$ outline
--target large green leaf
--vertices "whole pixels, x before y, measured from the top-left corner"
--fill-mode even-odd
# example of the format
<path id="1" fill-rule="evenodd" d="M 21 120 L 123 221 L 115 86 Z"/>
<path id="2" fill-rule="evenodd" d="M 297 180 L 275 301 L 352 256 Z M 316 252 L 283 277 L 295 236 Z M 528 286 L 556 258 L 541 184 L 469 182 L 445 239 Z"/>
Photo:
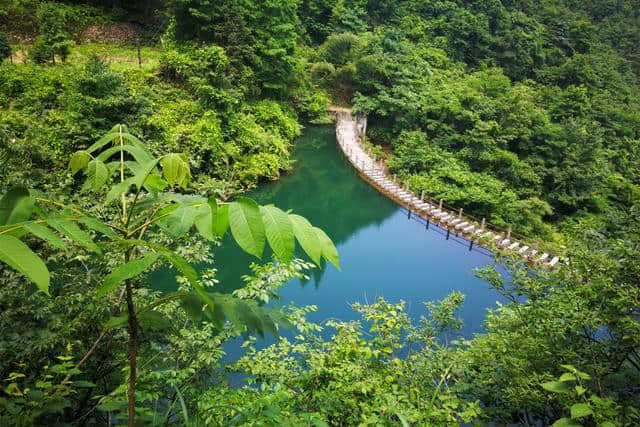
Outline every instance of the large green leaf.
<path id="1" fill-rule="evenodd" d="M 149 152 L 146 145 L 135 136 L 134 135 L 127 132 L 123 132 L 119 135 L 121 136 L 127 141 L 131 144 L 143 150 L 149 154 Z"/>
<path id="2" fill-rule="evenodd" d="M 105 162 L 113 155 L 122 151 L 126 152 L 132 155 L 137 162 L 141 164 L 145 164 L 152 160 L 152 158 L 149 153 L 142 149 L 138 147 L 130 145 L 125 145 L 121 146 L 117 145 L 106 150 L 99 154 L 96 158 L 97 159 Z"/>
<path id="3" fill-rule="evenodd" d="M 261 337 L 268 331 L 274 335 L 278 335 L 278 326 L 293 330 L 293 326 L 290 322 L 279 310 L 268 307 L 263 307 L 252 301 L 247 301 L 232 297 L 228 295 L 204 292 L 204 290 L 195 288 L 195 293 L 205 305 L 205 314 L 215 323 L 219 326 L 222 326 L 222 322 L 226 319 L 237 327 L 244 328 L 249 332 L 257 332 Z M 197 315 L 196 307 L 191 307 L 189 310 Z M 188 303 L 194 304 L 193 298 Z"/>
<path id="4" fill-rule="evenodd" d="M 127 323 L 128 319 L 128 313 L 127 313 L 111 317 L 104 326 L 108 329 L 113 329 L 122 326 Z"/>
<path id="5" fill-rule="evenodd" d="M 85 151 L 78 151 L 73 153 L 69 161 L 69 168 L 73 176 L 79 171 L 85 168 L 90 163 L 91 157 L 89 153 Z"/>
<path id="6" fill-rule="evenodd" d="M 156 213 L 154 217 L 156 218 L 160 218 L 159 222 L 161 222 L 172 212 L 180 207 L 182 205 L 179 203 L 174 203 L 164 207 L 157 212 Z"/>
<path id="7" fill-rule="evenodd" d="M 88 163 L 87 170 L 87 178 L 83 189 L 87 189 L 91 188 L 94 191 L 99 191 L 106 183 L 109 177 L 109 172 L 107 167 L 102 161 L 98 159 L 94 159 Z"/>
<path id="8" fill-rule="evenodd" d="M 318 236 L 314 228 L 304 217 L 293 214 L 289 214 L 289 218 L 293 226 L 295 236 L 303 249 L 312 260 L 318 265 L 320 264 L 320 260 L 322 253 L 322 247 L 318 239 Z"/>
<path id="9" fill-rule="evenodd" d="M 137 239 L 124 239 L 120 241 L 120 243 L 127 246 L 140 246 L 149 248 L 158 253 L 173 265 L 176 269 L 180 271 L 185 278 L 192 284 L 196 283 L 197 279 L 197 272 L 186 259 L 171 250 L 167 247 L 159 244 Z"/>
<path id="10" fill-rule="evenodd" d="M 202 285 L 196 281 L 191 283 L 195 292 L 205 305 L 207 309 L 205 312 L 209 319 L 213 321 L 218 327 L 222 327 L 225 316 L 223 308 L 219 300 L 213 298 L 207 293 Z"/>
<path id="11" fill-rule="evenodd" d="M 86 151 L 92 153 L 100 149 L 111 142 L 121 143 L 123 144 L 127 142 L 139 149 L 147 153 L 148 156 L 151 157 L 145 145 L 137 138 L 133 135 L 127 132 L 126 126 L 122 125 L 115 125 L 110 131 L 89 147 Z"/>
<path id="12" fill-rule="evenodd" d="M 196 292 L 190 292 L 180 297 L 180 304 L 187 314 L 194 322 L 198 323 L 202 320 L 204 303 L 202 299 Z"/>
<path id="13" fill-rule="evenodd" d="M 575 375 L 571 373 L 563 373 L 558 380 L 561 382 L 565 382 L 576 381 L 577 379 Z"/>
<path id="14" fill-rule="evenodd" d="M 144 183 L 146 188 L 151 191 L 162 191 L 167 187 L 168 183 L 163 179 L 161 174 L 157 173 L 151 173 L 147 178 Z"/>
<path id="15" fill-rule="evenodd" d="M 278 208 L 273 206 L 260 206 L 260 209 L 267 239 L 277 258 L 285 262 L 289 262 L 293 256 L 295 248 L 295 238 L 292 225 L 287 214 Z"/>
<path id="16" fill-rule="evenodd" d="M 97 296 L 101 298 L 116 288 L 122 282 L 137 276 L 141 274 L 157 261 L 160 256 L 158 253 L 152 252 L 139 259 L 132 260 L 122 265 L 117 268 L 105 278 L 102 284 L 97 291 Z"/>
<path id="17" fill-rule="evenodd" d="M 410 427 L 410 425 L 406 420 L 402 414 L 398 412 L 395 412 L 395 414 L 398 418 L 400 421 L 402 425 L 402 427 Z"/>
<path id="18" fill-rule="evenodd" d="M 81 229 L 78 225 L 71 221 L 60 218 L 51 218 L 47 220 L 48 224 L 62 234 L 66 236 L 78 244 L 95 253 L 101 254 L 102 252 L 99 246 L 95 243 L 90 235 Z"/>
<path id="19" fill-rule="evenodd" d="M 582 418 L 593 414 L 593 410 L 585 403 L 575 403 L 575 404 L 571 406 L 570 410 L 571 414 L 571 418 L 574 419 Z"/>
<path id="20" fill-rule="evenodd" d="M 148 162 L 140 166 L 137 170 L 133 178 L 132 177 L 133 184 L 140 188 L 145 184 L 152 172 L 156 167 L 160 159 L 153 159 Z"/>
<path id="21" fill-rule="evenodd" d="M 567 393 L 571 391 L 570 387 L 565 383 L 564 382 L 554 381 L 550 381 L 552 382 L 547 382 L 540 385 L 546 390 L 556 393 Z"/>
<path id="22" fill-rule="evenodd" d="M 559 365 L 561 366 L 565 369 L 579 377 L 586 380 L 590 380 L 591 378 L 589 374 L 580 371 L 575 368 L 574 366 L 566 364 L 562 364 L 564 365 Z"/>
<path id="23" fill-rule="evenodd" d="M 163 173 L 165 179 L 171 187 L 178 185 L 184 188 L 186 188 L 191 176 L 188 160 L 184 154 L 172 153 L 165 155 L 161 158 L 160 163 Z"/>
<path id="24" fill-rule="evenodd" d="M 582 424 L 574 420 L 567 418 L 561 418 L 552 424 L 552 427 L 582 427 Z"/>
<path id="25" fill-rule="evenodd" d="M 339 258 L 338 251 L 330 238 L 326 234 L 321 228 L 314 227 L 321 249 L 322 256 L 328 261 L 332 263 L 340 271 Z"/>
<path id="26" fill-rule="evenodd" d="M 246 303 L 247 302 L 237 299 L 231 299 L 227 304 L 225 312 L 226 317 L 231 320 L 235 324 L 244 327 L 251 331 L 256 331 L 262 337 L 264 337 L 264 326 L 261 318 L 251 305 Z"/>
<path id="27" fill-rule="evenodd" d="M 118 138 L 122 138 L 130 144 L 144 151 L 149 155 L 150 155 L 146 145 L 136 137 L 132 134 L 126 131 L 126 126 L 120 125 L 122 126 L 118 132 Z"/>
<path id="28" fill-rule="evenodd" d="M 35 200 L 31 197 L 29 192 L 26 188 L 20 187 L 14 187 L 7 192 L 0 200 L 0 226 L 12 224 L 28 220 L 31 216 L 34 210 Z"/>
<path id="29" fill-rule="evenodd" d="M 78 217 L 78 222 L 82 223 L 89 228 L 102 234 L 112 239 L 118 239 L 121 237 L 115 232 L 107 225 L 101 221 L 95 218 L 91 217 Z"/>
<path id="30" fill-rule="evenodd" d="M 105 203 L 109 204 L 120 197 L 124 193 L 129 189 L 133 182 L 133 178 L 128 178 L 123 181 L 113 185 L 109 191 L 106 196 Z"/>
<path id="31" fill-rule="evenodd" d="M 117 130 L 125 127 L 121 125 L 115 125 L 110 132 L 104 135 L 97 141 L 89 147 L 86 151 L 92 153 L 100 149 L 109 143 L 116 140 L 120 134 Z"/>
<path id="32" fill-rule="evenodd" d="M 195 224 L 197 230 L 206 240 L 214 240 L 216 234 L 214 230 L 214 219 L 217 213 L 217 203 L 215 198 L 210 198 L 207 203 L 201 204 L 197 209 Z"/>
<path id="33" fill-rule="evenodd" d="M 138 314 L 139 325 L 141 329 L 149 331 L 162 332 L 166 332 L 173 328 L 174 324 L 170 318 L 166 315 L 160 312 L 152 310 L 148 310 Z"/>
<path id="34" fill-rule="evenodd" d="M 237 326 L 247 328 L 249 332 L 257 332 L 262 335 L 265 331 L 269 331 L 276 335 L 278 325 L 292 330 L 293 326 L 284 314 L 278 310 L 266 307 L 262 307 L 253 301 L 245 301 L 226 295 L 206 292 L 204 288 L 197 280 L 197 272 L 184 258 L 164 246 L 153 243 L 135 239 L 121 240 L 124 245 L 142 246 L 151 248 L 167 260 L 184 275 L 193 288 L 193 292 L 181 293 L 164 297 L 168 300 L 180 299 L 184 308 L 195 320 L 199 321 L 205 307 L 204 312 L 210 320 L 221 326 L 226 318 Z M 116 327 L 126 323 L 126 314 L 118 318 L 113 318 L 109 323 L 109 327 Z M 160 304 L 152 303 L 146 308 L 152 308 Z"/>
<path id="35" fill-rule="evenodd" d="M 160 224 L 166 229 L 168 233 L 175 237 L 179 237 L 187 233 L 194 224 L 197 212 L 197 207 L 186 204 L 179 204 L 179 206 L 168 214 L 168 215 Z"/>
<path id="36" fill-rule="evenodd" d="M 265 232 L 259 207 L 255 201 L 247 198 L 241 198 L 229 204 L 229 222 L 232 234 L 239 246 L 248 253 L 260 258 L 264 249 L 265 241 Z"/>
<path id="37" fill-rule="evenodd" d="M 229 227 L 229 204 L 224 204 L 219 206 L 213 218 L 213 230 L 214 234 L 221 237 L 226 233 Z"/>
<path id="38" fill-rule="evenodd" d="M 7 235 L 0 235 L 0 260 L 24 275 L 36 284 L 38 288 L 47 294 L 49 294 L 50 275 L 48 270 L 42 259 L 35 254 L 30 248 L 17 238 Z"/>
<path id="39" fill-rule="evenodd" d="M 53 246 L 59 249 L 65 249 L 66 247 L 63 240 L 49 229 L 49 228 L 43 225 L 31 222 L 27 222 L 23 224 L 24 228 L 35 236 L 48 242 Z"/>
<path id="40" fill-rule="evenodd" d="M 80 380 L 76 381 L 73 381 L 71 385 L 74 387 L 85 388 L 90 388 L 97 387 L 97 385 L 91 382 L 84 380 Z"/>
<path id="41" fill-rule="evenodd" d="M 197 282 L 197 272 L 189 262 L 184 258 L 172 251 L 167 249 L 159 253 L 169 262 L 193 285 Z"/>

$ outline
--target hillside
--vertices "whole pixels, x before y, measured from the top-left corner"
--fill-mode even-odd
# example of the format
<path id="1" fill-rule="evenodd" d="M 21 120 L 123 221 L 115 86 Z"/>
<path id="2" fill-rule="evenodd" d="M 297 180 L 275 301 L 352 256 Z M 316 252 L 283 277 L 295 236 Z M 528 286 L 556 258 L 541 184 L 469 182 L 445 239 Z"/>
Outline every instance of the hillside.
<path id="1" fill-rule="evenodd" d="M 0 425 L 403 425 L 637 426 L 640 418 L 640 1 L 510 0 L 219 0 L 76 1 L 2 0 L 0 4 L 0 373 Z M 295 172 L 292 149 L 306 127 L 331 124 L 328 105 L 346 105 L 369 120 L 364 143 L 410 189 L 518 234 L 567 260 L 552 270 L 523 265 L 521 259 L 496 252 L 480 270 L 457 272 L 482 279 L 500 298 L 471 335 L 462 335 L 464 295 L 456 289 L 438 301 L 426 301 L 418 318 L 403 300 L 366 299 L 382 293 L 362 277 L 367 292 L 360 301 L 331 300 L 330 305 L 352 307 L 354 319 L 308 320 L 318 307 L 282 303 L 278 289 L 294 280 L 318 282 L 328 269 L 348 269 L 348 261 L 365 263 L 374 249 L 391 271 L 396 257 L 384 244 L 397 236 L 392 233 L 343 260 L 337 250 L 365 227 L 379 228 L 397 209 L 359 192 L 362 186 L 342 187 L 352 171 L 336 174 L 324 199 L 316 203 L 329 159 L 334 170 L 344 163 L 330 151 L 332 139 L 295 186 L 300 194 L 278 194 L 297 208 L 322 213 L 320 229 L 288 207 L 260 205 L 247 196 L 252 189 Z M 410 292 L 443 286 L 420 261 L 423 247 L 414 248 L 417 278 Z M 246 276 L 227 265 L 220 246 L 236 246 L 253 260 Z M 302 138 L 313 148 L 314 138 L 331 138 L 333 130 L 322 128 Z M 232 291 L 219 278 L 232 276 L 244 285 Z M 155 286 L 154 280 L 176 283 L 172 291 Z"/>

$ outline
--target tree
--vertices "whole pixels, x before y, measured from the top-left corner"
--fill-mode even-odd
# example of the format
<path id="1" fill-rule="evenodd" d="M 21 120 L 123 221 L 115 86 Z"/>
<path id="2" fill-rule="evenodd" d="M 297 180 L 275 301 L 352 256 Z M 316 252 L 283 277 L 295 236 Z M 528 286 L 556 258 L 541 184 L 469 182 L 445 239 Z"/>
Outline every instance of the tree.
<path id="1" fill-rule="evenodd" d="M 29 233 L 58 247 L 65 246 L 60 234 L 96 256 L 110 256 L 119 260 L 108 275 L 100 279 L 96 292 L 100 299 L 119 289 L 125 301 L 105 327 L 116 328 L 126 325 L 129 337 L 129 369 L 128 406 L 129 426 L 135 425 L 137 354 L 141 319 L 154 313 L 156 308 L 171 301 L 178 301 L 191 316 L 199 319 L 203 316 L 219 326 L 226 318 L 250 331 L 277 333 L 278 327 L 290 325 L 278 311 L 226 295 L 207 292 L 198 279 L 197 272 L 185 259 L 165 245 L 159 237 L 178 239 L 186 235 L 194 227 L 204 239 L 213 240 L 222 236 L 229 230 L 240 248 L 259 258 L 267 242 L 280 262 L 292 260 L 296 241 L 317 265 L 324 259 L 339 267 L 337 250 L 325 233 L 300 216 L 286 213 L 273 206 L 259 206 L 251 199 L 241 198 L 229 203 L 220 203 L 215 199 L 171 192 L 175 189 L 187 190 L 191 177 L 188 158 L 184 154 L 171 153 L 158 158 L 152 157 L 142 142 L 128 132 L 124 126 L 118 125 L 89 148 L 75 153 L 68 164 L 73 175 L 82 170 L 86 177 L 82 190 L 102 194 L 107 190 L 104 202 L 107 211 L 113 212 L 111 220 L 104 221 L 92 215 L 83 207 L 71 206 L 47 198 L 37 192 L 16 186 L 0 199 L 0 261 L 28 277 L 43 293 L 50 294 L 50 273 L 43 260 L 20 239 Z M 149 305 L 137 308 L 134 302 L 135 283 L 132 279 L 149 269 L 167 262 L 182 273 L 190 285 L 190 291 L 175 292 Z"/>
<path id="2" fill-rule="evenodd" d="M 169 12 L 175 21 L 173 34 L 178 42 L 192 41 L 216 44 L 223 47 L 238 75 L 254 74 L 255 80 L 253 89 L 254 95 L 265 93 L 281 97 L 287 94 L 298 59 L 296 54 L 298 37 L 297 32 L 299 26 L 297 12 L 297 1 L 283 1 L 271 0 L 259 2 L 240 2 L 227 0 L 215 2 L 204 0 L 172 0 L 168 6 Z"/>
<path id="3" fill-rule="evenodd" d="M 1 62 L 5 59 L 11 57 L 11 47 L 6 39 L 6 38 L 2 32 L 0 32 L 0 62 Z"/>
<path id="4" fill-rule="evenodd" d="M 44 63 L 47 54 L 55 66 L 55 55 L 58 55 L 64 63 L 70 52 L 70 48 L 72 44 L 69 33 L 66 29 L 66 22 L 65 9 L 60 7 L 54 3 L 45 2 L 39 5 L 36 13 L 38 21 L 39 30 L 40 34 L 34 44 L 36 50 L 32 57 L 35 63 Z"/>
<path id="5" fill-rule="evenodd" d="M 298 10 L 299 15 L 308 35 L 312 41 L 319 44 L 323 42 L 326 37 L 331 34 L 332 29 L 329 23 L 332 16 L 332 11 L 337 0 L 302 0 Z"/>
<path id="6" fill-rule="evenodd" d="M 458 390 L 480 399 L 488 419 L 498 422 L 513 422 L 516 414 L 527 408 L 523 418 L 538 419 L 547 426 L 566 414 L 568 403 L 586 399 L 585 390 L 572 397 L 573 388 L 550 390 L 544 384 L 561 376 L 561 382 L 574 379 L 565 374 L 567 370 L 579 376 L 571 364 L 590 376 L 588 380 L 583 376 L 582 389 L 596 390 L 600 399 L 613 398 L 617 401 L 610 414 L 602 413 L 595 416 L 608 416 L 610 420 L 626 417 L 626 423 L 618 420 L 612 425 L 636 425 L 640 417 L 637 407 L 637 392 L 640 381 L 640 316 L 640 289 L 636 284 L 639 276 L 640 218 L 637 207 L 632 207 L 619 215 L 610 215 L 597 231 L 583 225 L 572 227 L 573 240 L 568 251 L 572 263 L 552 274 L 532 275 L 530 271 L 518 265 L 518 261 L 508 262 L 509 276 L 508 282 L 492 266 L 481 269 L 480 276 L 502 293 L 508 302 L 488 316 L 484 325 L 487 332 L 474 338 L 465 352 L 466 366 Z M 550 394 L 545 391 L 562 391 L 558 394 Z"/>
<path id="7" fill-rule="evenodd" d="M 514 80 L 521 80 L 527 77 L 533 77 L 536 71 L 543 65 L 544 61 L 543 50 L 544 30 L 543 26 L 534 19 L 518 11 L 514 11 L 508 15 L 509 17 L 508 25 L 500 29 L 499 36 L 494 38 L 495 49 L 494 54 L 497 59 L 499 64 L 504 67 L 506 74 Z"/>
<path id="8" fill-rule="evenodd" d="M 359 0 L 337 0 L 333 6 L 332 11 L 332 15 L 330 21 L 331 26 L 335 31 L 340 32 L 344 31 L 358 33 L 366 31 L 368 27 L 367 20 L 367 14 L 366 7 L 367 1 Z"/>

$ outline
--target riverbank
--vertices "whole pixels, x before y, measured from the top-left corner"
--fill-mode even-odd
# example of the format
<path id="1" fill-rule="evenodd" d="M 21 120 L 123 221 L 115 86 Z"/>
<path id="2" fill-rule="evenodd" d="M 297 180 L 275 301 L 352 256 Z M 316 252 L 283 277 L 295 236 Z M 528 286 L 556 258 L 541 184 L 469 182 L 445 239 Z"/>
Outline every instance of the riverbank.
<path id="1" fill-rule="evenodd" d="M 530 264 L 538 264 L 553 269 L 560 261 L 560 256 L 551 256 L 548 252 L 540 251 L 535 244 L 525 244 L 522 236 L 516 236 L 510 228 L 506 230 L 489 224 L 484 218 L 480 221 L 470 215 L 463 215 L 463 208 L 457 209 L 446 206 L 441 198 L 439 201 L 426 199 L 424 192 L 418 197 L 409 190 L 409 185 L 398 182 L 395 175 L 391 179 L 383 162 L 375 160 L 361 142 L 359 134 L 366 131 L 366 119 L 360 120 L 354 118 L 350 109 L 341 107 L 332 107 L 330 110 L 335 117 L 337 141 L 344 155 L 362 178 L 384 195 L 413 213 L 423 218 L 427 223 L 434 222 L 447 231 L 447 239 L 451 233 L 468 240 L 470 250 L 475 243 L 496 252 L 517 255 Z"/>

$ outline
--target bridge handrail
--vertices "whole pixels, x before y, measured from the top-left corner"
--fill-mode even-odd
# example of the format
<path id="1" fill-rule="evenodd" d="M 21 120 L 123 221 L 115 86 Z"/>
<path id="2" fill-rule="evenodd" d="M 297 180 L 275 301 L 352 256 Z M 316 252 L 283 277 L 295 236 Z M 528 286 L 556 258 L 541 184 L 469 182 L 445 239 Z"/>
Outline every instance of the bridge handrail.
<path id="1" fill-rule="evenodd" d="M 372 159 L 362 141 L 358 133 L 357 123 L 353 119 L 348 109 L 344 108 L 339 110 L 333 110 L 336 117 L 343 115 L 353 121 L 353 128 L 356 144 L 366 157 L 370 163 L 375 165 L 388 177 L 388 168 L 383 160 Z M 452 206 L 440 199 L 435 199 L 426 192 L 422 200 L 430 203 L 435 206 L 440 206 L 451 215 L 460 216 L 460 212 L 463 212 L 461 218 L 475 226 L 482 226 L 482 220 L 464 211 L 463 208 L 459 208 Z M 504 239 L 509 239 L 513 244 L 516 240 L 523 245 L 526 240 L 531 238 L 514 231 L 509 227 L 501 226 L 491 223 L 485 219 L 483 229 L 504 237 Z M 531 248 L 536 250 L 541 249 L 554 249 L 547 243 L 536 239 L 531 243 Z M 416 195 L 411 188 L 410 183 L 406 180 L 403 182 L 397 182 L 398 187 L 408 192 L 417 199 L 421 197 Z M 342 148 L 345 146 L 345 140 L 338 126 L 336 132 L 337 139 Z M 366 176 L 366 167 L 363 168 L 347 155 L 351 163 Z M 474 239 L 472 235 L 471 240 L 481 241 L 482 237 Z M 555 252 L 552 250 L 545 251 L 549 253 Z"/>

